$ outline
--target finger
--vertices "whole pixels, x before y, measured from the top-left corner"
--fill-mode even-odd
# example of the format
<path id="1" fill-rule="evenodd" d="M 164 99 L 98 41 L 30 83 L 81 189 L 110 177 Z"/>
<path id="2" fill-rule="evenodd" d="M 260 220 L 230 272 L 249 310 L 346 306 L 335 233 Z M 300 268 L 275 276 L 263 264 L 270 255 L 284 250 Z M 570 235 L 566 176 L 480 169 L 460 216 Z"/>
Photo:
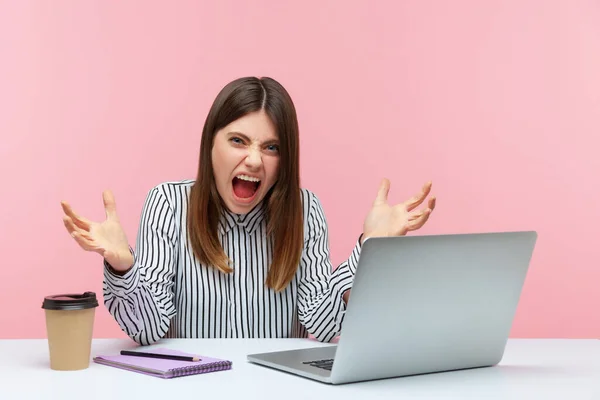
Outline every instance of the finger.
<path id="1" fill-rule="evenodd" d="M 412 222 L 420 218 L 427 210 L 428 209 L 425 209 L 418 212 L 414 212 L 409 214 L 409 219 L 408 217 L 409 222 Z"/>
<path id="2" fill-rule="evenodd" d="M 61 201 L 61 205 L 66 215 L 70 217 L 77 226 L 83 229 L 88 230 L 90 229 L 91 221 L 90 221 L 83 217 L 76 214 L 68 203 L 64 201 Z"/>
<path id="3" fill-rule="evenodd" d="M 386 204 L 390 187 L 390 183 L 388 179 L 384 178 L 381 183 L 378 192 L 377 196 L 374 202 L 374 205 L 379 205 Z"/>
<path id="4" fill-rule="evenodd" d="M 75 232 L 88 240 L 92 241 L 93 240 L 89 234 L 90 233 L 76 226 L 73 222 L 70 217 L 64 215 L 63 220 L 64 224 L 66 228 L 70 235 L 74 237 L 73 233 Z"/>
<path id="5" fill-rule="evenodd" d="M 431 197 L 428 203 L 428 208 L 422 210 L 418 212 L 413 212 L 409 214 L 409 221 L 413 221 L 419 218 L 426 212 L 429 210 L 431 212 L 435 209 L 436 199 L 435 197 Z"/>
<path id="6" fill-rule="evenodd" d="M 405 206 L 408 211 L 411 211 L 419 205 L 420 205 L 430 192 L 432 184 L 430 181 L 423 186 L 422 190 L 419 194 L 414 196 L 405 202 L 404 203 Z"/>
<path id="7" fill-rule="evenodd" d="M 430 216 L 432 211 L 431 209 L 427 209 L 418 219 L 416 219 L 408 224 L 407 225 L 408 230 L 413 231 L 419 229 L 426 223 Z"/>
<path id="8" fill-rule="evenodd" d="M 106 217 L 110 219 L 114 219 L 118 220 L 118 218 L 116 208 L 116 204 L 113 193 L 109 190 L 105 190 L 103 193 L 103 201 L 105 209 Z"/>
<path id="9" fill-rule="evenodd" d="M 83 230 L 82 229 L 76 226 L 73 221 L 70 217 L 65 215 L 64 217 L 63 215 L 63 222 L 69 234 L 72 234 L 74 232 L 80 232 Z"/>
<path id="10" fill-rule="evenodd" d="M 428 205 L 430 210 L 431 208 L 432 212 L 435 208 L 436 202 L 436 197 L 434 196 L 432 196 L 429 201 L 429 203 Z"/>
<path id="11" fill-rule="evenodd" d="M 85 250 L 99 252 L 103 252 L 103 250 L 92 241 L 75 231 L 72 235 L 76 242 Z"/>

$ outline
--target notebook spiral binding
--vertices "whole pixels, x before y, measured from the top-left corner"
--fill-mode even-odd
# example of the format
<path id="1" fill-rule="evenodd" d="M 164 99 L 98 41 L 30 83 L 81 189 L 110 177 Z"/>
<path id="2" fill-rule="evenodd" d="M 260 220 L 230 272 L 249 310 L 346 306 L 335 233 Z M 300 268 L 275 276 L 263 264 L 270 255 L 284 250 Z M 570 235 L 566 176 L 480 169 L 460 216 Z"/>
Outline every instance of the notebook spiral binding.
<path id="1" fill-rule="evenodd" d="M 212 372 L 230 369 L 232 365 L 232 361 L 220 361 L 218 362 L 214 362 L 209 364 L 188 366 L 188 367 L 177 368 L 172 370 L 173 377 L 178 377 L 190 375 L 207 372 Z"/>

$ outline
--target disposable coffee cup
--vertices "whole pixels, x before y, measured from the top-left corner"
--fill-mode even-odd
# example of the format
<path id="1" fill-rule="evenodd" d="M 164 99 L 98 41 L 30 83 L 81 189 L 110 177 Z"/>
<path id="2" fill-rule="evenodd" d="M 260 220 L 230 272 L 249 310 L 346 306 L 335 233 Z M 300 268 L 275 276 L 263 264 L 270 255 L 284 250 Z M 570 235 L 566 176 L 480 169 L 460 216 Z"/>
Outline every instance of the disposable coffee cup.
<path id="1" fill-rule="evenodd" d="M 47 334 L 49 350 L 50 366 L 53 370 L 67 371 L 80 370 L 88 368 L 90 361 L 91 345 L 95 314 L 95 310 L 98 304 L 95 292 L 86 292 L 82 294 L 60 294 L 45 297 L 42 306 L 45 311 Z"/>

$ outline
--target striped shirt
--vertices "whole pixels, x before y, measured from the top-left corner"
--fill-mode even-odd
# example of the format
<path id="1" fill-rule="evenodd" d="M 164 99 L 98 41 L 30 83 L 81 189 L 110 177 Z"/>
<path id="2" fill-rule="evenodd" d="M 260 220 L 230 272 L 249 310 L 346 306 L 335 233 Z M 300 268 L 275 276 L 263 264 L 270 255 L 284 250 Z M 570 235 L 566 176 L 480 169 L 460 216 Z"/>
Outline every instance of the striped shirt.
<path id="1" fill-rule="evenodd" d="M 221 216 L 218 229 L 220 240 L 226 254 L 233 262 L 233 273 L 226 274 L 197 260 L 188 241 L 186 218 L 189 195 L 194 180 L 161 183 L 150 190 L 143 207 L 134 256 L 134 266 L 122 276 L 116 275 L 108 263 L 104 262 L 104 304 L 125 333 L 140 344 L 150 344 L 164 338 L 281 338 L 314 336 L 318 340 L 328 342 L 340 333 L 346 308 L 342 297 L 344 292 L 351 288 L 360 252 L 360 241 L 357 242 L 349 258 L 333 271 L 330 259 L 327 223 L 319 200 L 313 192 L 302 188 L 304 231 L 304 246 L 299 267 L 290 284 L 282 292 L 276 292 L 264 285 L 273 251 L 270 240 L 266 240 L 266 214 L 261 207 L 255 207 L 249 214 L 237 215 L 225 209 Z"/>

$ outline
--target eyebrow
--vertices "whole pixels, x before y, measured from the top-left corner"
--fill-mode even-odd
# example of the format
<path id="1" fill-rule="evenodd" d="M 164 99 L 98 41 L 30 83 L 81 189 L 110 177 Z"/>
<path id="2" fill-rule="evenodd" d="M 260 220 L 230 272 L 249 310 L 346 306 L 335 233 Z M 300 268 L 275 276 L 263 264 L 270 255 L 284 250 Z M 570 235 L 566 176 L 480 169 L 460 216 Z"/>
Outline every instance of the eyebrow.
<path id="1" fill-rule="evenodd" d="M 243 139 L 247 141 L 250 141 L 250 138 L 244 134 L 240 132 L 234 131 L 232 131 L 227 134 L 230 136 L 239 136 Z M 264 142 L 263 141 L 263 145 L 279 144 L 279 141 L 276 137 L 275 139 L 271 139 Z"/>

